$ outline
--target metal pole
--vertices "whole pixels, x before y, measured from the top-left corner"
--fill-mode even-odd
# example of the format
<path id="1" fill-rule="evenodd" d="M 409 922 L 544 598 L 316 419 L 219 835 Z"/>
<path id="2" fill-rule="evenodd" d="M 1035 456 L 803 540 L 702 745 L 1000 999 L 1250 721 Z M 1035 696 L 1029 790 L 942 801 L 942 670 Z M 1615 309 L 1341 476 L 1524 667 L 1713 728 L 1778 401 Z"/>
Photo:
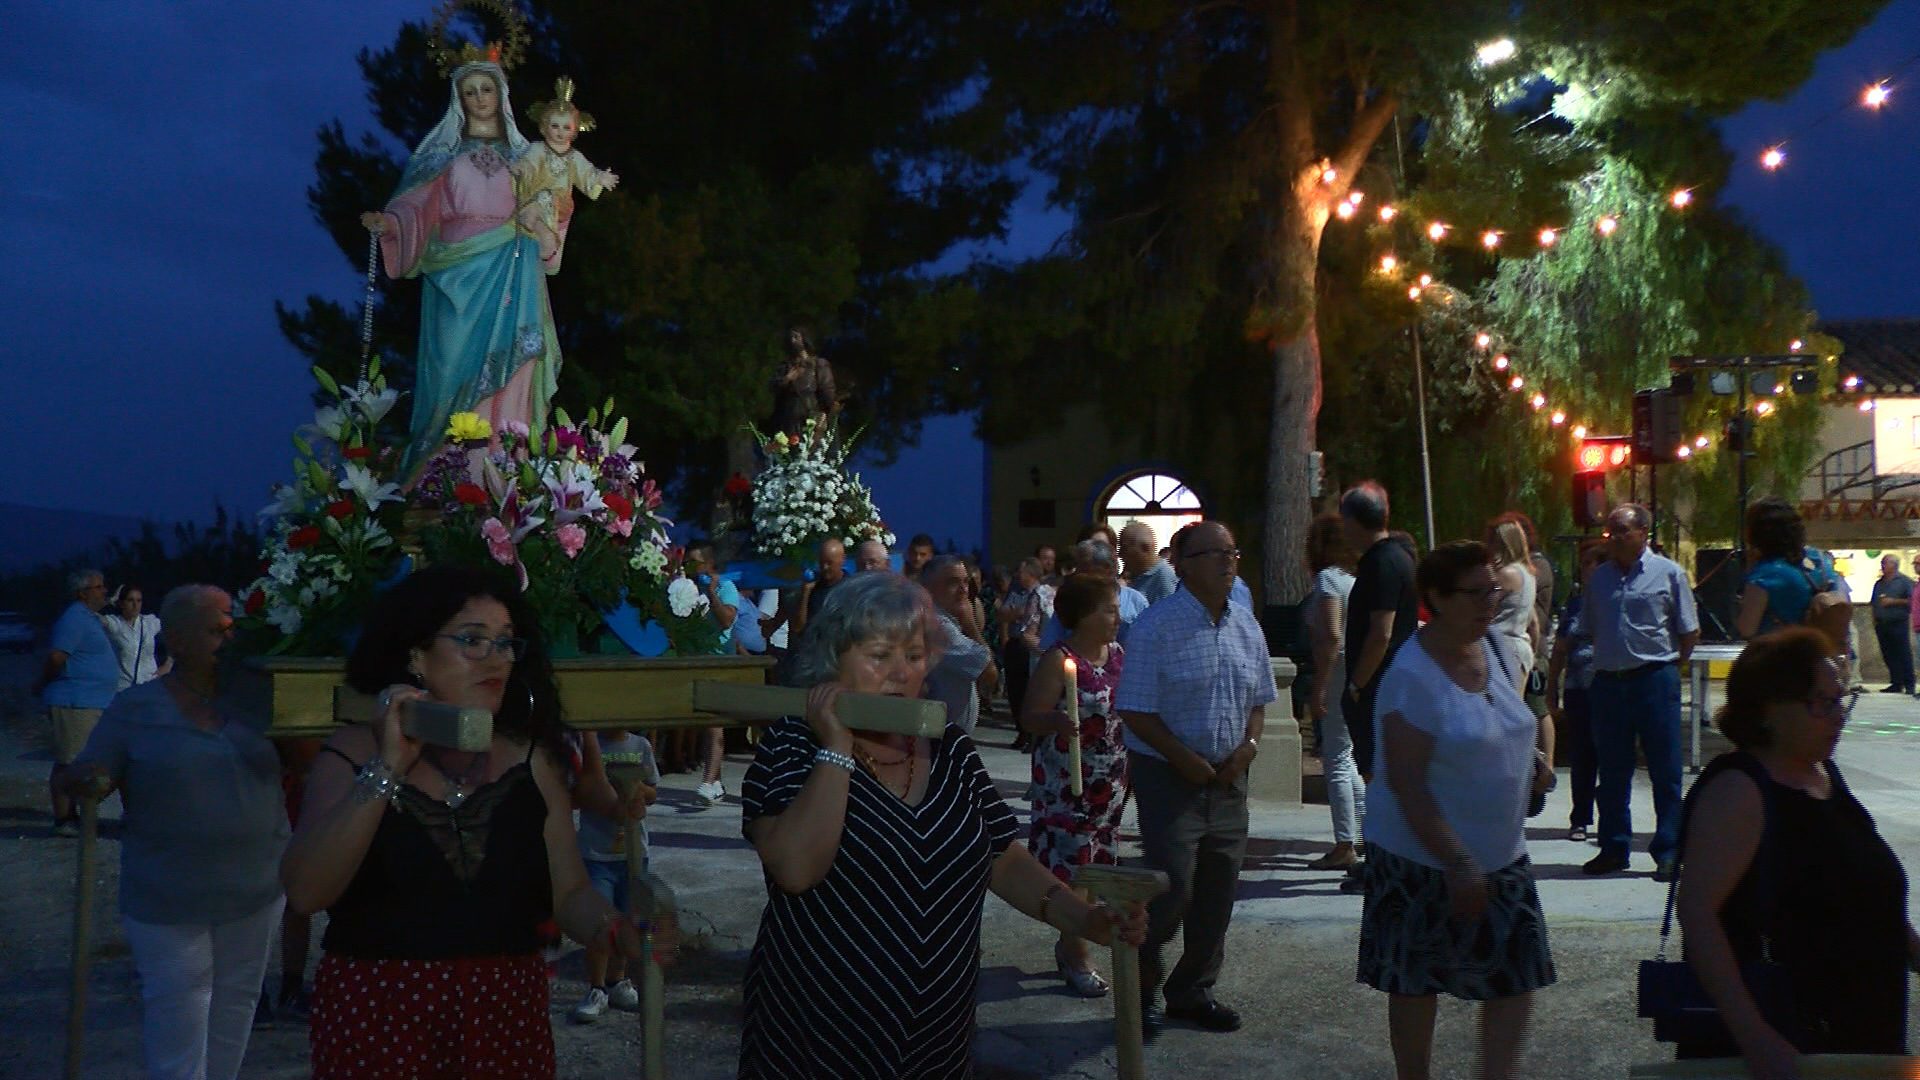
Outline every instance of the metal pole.
<path id="1" fill-rule="evenodd" d="M 1745 558 L 1744 524 L 1747 507 L 1747 473 L 1746 462 L 1753 434 L 1747 418 L 1747 374 L 1744 368 L 1736 368 L 1735 372 L 1739 387 L 1738 392 L 1737 417 L 1740 445 L 1736 455 L 1736 487 L 1737 513 L 1734 525 L 1734 555 L 1739 561 L 1736 566 L 1744 566 Z"/>
<path id="2" fill-rule="evenodd" d="M 1411 328 L 1413 365 L 1416 383 L 1416 393 L 1425 517 L 1427 549 L 1431 550 L 1436 545 L 1436 532 L 1427 421 L 1425 399 L 1421 339 L 1417 317 Z"/>

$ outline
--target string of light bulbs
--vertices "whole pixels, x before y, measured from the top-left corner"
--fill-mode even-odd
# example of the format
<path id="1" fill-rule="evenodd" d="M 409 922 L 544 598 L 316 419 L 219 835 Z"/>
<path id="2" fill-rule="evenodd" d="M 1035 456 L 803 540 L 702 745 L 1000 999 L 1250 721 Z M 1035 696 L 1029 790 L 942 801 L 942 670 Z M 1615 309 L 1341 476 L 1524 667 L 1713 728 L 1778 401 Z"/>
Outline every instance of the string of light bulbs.
<path id="1" fill-rule="evenodd" d="M 1896 79 L 1920 61 L 1920 52 L 1895 66 L 1893 74 L 1866 85 L 1855 99 L 1835 107 L 1762 150 L 1757 159 L 1763 170 L 1776 171 L 1785 165 L 1787 145 L 1856 106 L 1879 112 L 1891 101 Z M 1509 351 L 1495 349 L 1493 333 L 1476 327 L 1474 337 L 1476 351 L 1494 353 L 1489 361 L 1496 378 L 1503 378 L 1509 392 L 1525 395 L 1529 385 L 1524 373 L 1516 368 Z M 1589 429 L 1584 422 L 1572 422 L 1566 409 L 1555 406 L 1537 386 L 1526 399 L 1534 412 L 1546 416 L 1550 427 L 1567 430 L 1573 440 L 1585 439 Z M 1434 217 L 1423 223 L 1420 230 L 1434 245 L 1474 233 Z M 1357 219 L 1367 196 L 1356 186 L 1337 203 L 1333 214 L 1342 221 Z M 1490 227 L 1477 230 L 1478 246 L 1496 256 L 1511 230 Z M 1662 202 L 1669 211 L 1685 211 L 1697 201 L 1692 187 L 1678 187 L 1667 193 Z M 1532 230 L 1532 238 L 1541 253 L 1554 248 L 1565 231 L 1561 226 L 1544 225 Z M 1620 213 L 1614 210 L 1594 216 L 1590 224 L 1597 235 L 1610 239 L 1620 228 Z M 1699 433 L 1676 448 L 1675 455 L 1683 460 L 1712 445 L 1710 437 Z M 1431 273 L 1420 272 L 1408 287 L 1409 299 L 1418 304 L 1435 282 Z M 1382 275 L 1395 276 L 1403 264 L 1394 252 L 1380 254 L 1376 268 Z M 1375 212 L 1380 224 L 1389 225 L 1402 215 L 1392 203 L 1380 203 Z M 1774 402 L 1763 396 L 1750 406 L 1756 418 L 1763 419 L 1777 412 Z M 1340 179 L 1336 170 L 1327 166 L 1319 179 L 1330 186 Z M 1857 376 L 1848 376 L 1841 385 L 1850 392 L 1861 385 Z M 1873 412 L 1876 403 L 1869 397 L 1858 404 L 1861 412 Z M 1789 353 L 1799 353 L 1805 344 L 1797 338 L 1788 344 Z M 1776 394 L 1785 391 L 1783 386 L 1774 387 Z M 1497 60 L 1513 54 L 1510 49 Z M 1489 59 L 1483 48 L 1482 61 Z"/>

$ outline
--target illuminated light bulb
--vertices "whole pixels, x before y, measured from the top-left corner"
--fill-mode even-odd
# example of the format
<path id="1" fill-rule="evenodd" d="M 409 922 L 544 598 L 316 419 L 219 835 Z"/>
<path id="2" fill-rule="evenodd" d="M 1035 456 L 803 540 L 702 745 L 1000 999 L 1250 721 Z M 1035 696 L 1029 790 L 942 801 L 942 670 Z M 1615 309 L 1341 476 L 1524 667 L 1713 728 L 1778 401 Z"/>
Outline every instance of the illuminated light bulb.
<path id="1" fill-rule="evenodd" d="M 1476 51 L 1476 57 L 1481 66 L 1492 66 L 1513 58 L 1518 48 L 1511 39 L 1503 38 L 1479 46 Z"/>
<path id="2" fill-rule="evenodd" d="M 1396 216 L 1397 212 L 1396 208 L 1391 205 L 1387 205 L 1383 204 L 1378 211 L 1378 216 L 1382 222 L 1389 222 Z"/>
<path id="3" fill-rule="evenodd" d="M 1408 293 L 1410 300 L 1419 300 L 1421 296 L 1421 288 L 1417 285 L 1409 287 Z"/>
<path id="4" fill-rule="evenodd" d="M 1677 448 L 1676 456 L 1682 459 L 1689 458 L 1692 454 L 1692 447 L 1683 444 Z"/>
<path id="5" fill-rule="evenodd" d="M 1585 439 L 1588 429 L 1583 425 L 1577 425 L 1571 429 L 1570 434 L 1577 439 Z"/>
<path id="6" fill-rule="evenodd" d="M 1355 189 L 1346 196 L 1346 201 L 1350 203 L 1357 208 L 1363 200 L 1364 194 L 1361 190 Z"/>
<path id="7" fill-rule="evenodd" d="M 1782 166 L 1786 159 L 1783 145 L 1776 145 L 1767 148 L 1760 157 L 1760 163 L 1764 169 L 1771 171 L 1776 170 Z"/>
<path id="8" fill-rule="evenodd" d="M 1796 338 L 1789 343 L 1789 352 L 1798 353 L 1804 348 L 1804 341 Z"/>
<path id="9" fill-rule="evenodd" d="M 1510 361 L 1506 355 L 1502 354 L 1495 357 L 1493 361 L 1493 365 L 1496 370 L 1504 371 L 1509 367 Z"/>
<path id="10" fill-rule="evenodd" d="M 1338 217 L 1343 220 L 1351 219 L 1355 213 L 1355 207 L 1352 203 L 1343 201 L 1337 204 L 1335 212 Z"/>
<path id="11" fill-rule="evenodd" d="M 1557 230 L 1550 228 L 1542 228 L 1538 234 L 1538 241 L 1541 247 L 1550 247 L 1554 245 L 1557 240 Z"/>
<path id="12" fill-rule="evenodd" d="M 1525 385 L 1525 381 L 1523 377 L 1516 375 L 1509 382 L 1510 389 L 1516 391 L 1521 390 Z"/>
<path id="13" fill-rule="evenodd" d="M 1566 415 L 1564 411 L 1556 410 L 1550 415 L 1550 423 L 1554 426 L 1559 426 L 1564 424 L 1566 420 Z"/>
<path id="14" fill-rule="evenodd" d="M 1684 208 L 1690 205 L 1694 198 L 1691 189 L 1679 189 L 1672 193 L 1670 200 L 1671 205 L 1677 208 Z"/>
<path id="15" fill-rule="evenodd" d="M 1772 403 L 1768 401 L 1761 401 L 1754 406 L 1756 413 L 1761 416 L 1769 415 L 1773 411 L 1774 407 Z M 1867 411 L 1863 406 L 1863 411 Z"/>
<path id="16" fill-rule="evenodd" d="M 1433 241 L 1438 241 L 1444 238 L 1449 228 L 1447 225 L 1441 222 L 1435 221 L 1428 226 L 1427 234 Z"/>
<path id="17" fill-rule="evenodd" d="M 1382 273 L 1391 273 L 1398 267 L 1398 262 L 1397 257 L 1391 254 L 1386 254 L 1381 257 L 1379 265 Z"/>
<path id="18" fill-rule="evenodd" d="M 1482 331 L 1475 337 L 1475 344 L 1478 349 L 1484 350 L 1490 347 L 1492 340 L 1491 335 Z"/>
<path id="19" fill-rule="evenodd" d="M 1596 227 L 1601 236 L 1610 236 L 1617 230 L 1619 223 L 1616 217 L 1609 215 L 1597 219 Z"/>
<path id="20" fill-rule="evenodd" d="M 1325 184 L 1333 184 L 1338 178 L 1338 174 L 1337 170 L 1330 166 L 1323 169 L 1320 175 L 1321 181 Z"/>
<path id="21" fill-rule="evenodd" d="M 1537 393 L 1530 399 L 1531 406 L 1536 410 L 1542 409 L 1546 404 L 1546 399 L 1543 394 Z"/>
<path id="22" fill-rule="evenodd" d="M 1843 381 L 1843 387 L 1848 390 L 1852 390 L 1857 389 L 1860 384 L 1860 380 L 1858 376 L 1850 375 Z"/>
<path id="23" fill-rule="evenodd" d="M 1868 108 L 1877 109 L 1884 105 L 1890 96 L 1890 90 L 1884 81 L 1880 81 L 1866 88 L 1862 95 L 1862 104 Z"/>
<path id="24" fill-rule="evenodd" d="M 1481 234 L 1480 240 L 1483 247 L 1491 250 L 1497 247 L 1501 241 L 1501 234 L 1493 230 L 1487 230 Z"/>
<path id="25" fill-rule="evenodd" d="M 1709 446 L 1709 440 L 1707 436 L 1703 435 L 1697 437 L 1694 442 L 1695 448 L 1704 449 Z"/>
<path id="26" fill-rule="evenodd" d="M 1785 388 L 1784 384 L 1776 383 L 1773 389 L 1773 393 L 1776 395 L 1784 394 Z"/>
<path id="27" fill-rule="evenodd" d="M 1430 286 L 1433 281 L 1431 274 L 1423 273 L 1418 278 L 1418 282 L 1420 286 L 1425 287 Z"/>
<path id="28" fill-rule="evenodd" d="M 1858 407 L 1862 413 L 1874 411 L 1876 405 L 1874 399 L 1868 399 L 1862 401 Z"/>

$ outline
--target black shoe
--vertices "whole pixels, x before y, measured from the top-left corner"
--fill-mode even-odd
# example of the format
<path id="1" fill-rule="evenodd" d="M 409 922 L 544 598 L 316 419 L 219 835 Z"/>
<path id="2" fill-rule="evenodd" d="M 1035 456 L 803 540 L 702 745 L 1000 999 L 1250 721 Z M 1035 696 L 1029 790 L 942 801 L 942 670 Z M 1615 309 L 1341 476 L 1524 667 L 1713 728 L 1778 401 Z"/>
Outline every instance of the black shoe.
<path id="1" fill-rule="evenodd" d="M 1603 851 L 1583 866 L 1583 872 L 1590 876 L 1598 876 L 1616 873 L 1629 867 L 1629 858 L 1625 853 Z"/>
<path id="2" fill-rule="evenodd" d="M 1365 883 L 1363 878 L 1357 877 L 1348 877 L 1341 880 L 1338 888 L 1341 893 L 1347 895 L 1363 895 L 1365 891 Z"/>
<path id="3" fill-rule="evenodd" d="M 1201 1005 L 1189 1007 L 1169 1007 L 1166 1011 L 1166 1017 L 1191 1022 L 1208 1031 L 1221 1032 L 1237 1031 L 1242 1025 L 1241 1017 L 1235 1010 L 1209 998 Z"/>
<path id="4" fill-rule="evenodd" d="M 1674 881 L 1677 874 L 1677 865 L 1675 860 L 1671 859 L 1659 860 L 1652 876 L 1654 881 L 1660 883 L 1670 883 Z"/>
<path id="5" fill-rule="evenodd" d="M 1165 1017 L 1161 1009 L 1157 1005 L 1148 1004 L 1142 1006 L 1142 1028 L 1143 1042 L 1149 1044 L 1153 1042 L 1163 1033 L 1165 1026 Z"/>
<path id="6" fill-rule="evenodd" d="M 1880 693 L 1899 693 L 1906 692 L 1900 687 L 1891 685 L 1881 689 Z"/>

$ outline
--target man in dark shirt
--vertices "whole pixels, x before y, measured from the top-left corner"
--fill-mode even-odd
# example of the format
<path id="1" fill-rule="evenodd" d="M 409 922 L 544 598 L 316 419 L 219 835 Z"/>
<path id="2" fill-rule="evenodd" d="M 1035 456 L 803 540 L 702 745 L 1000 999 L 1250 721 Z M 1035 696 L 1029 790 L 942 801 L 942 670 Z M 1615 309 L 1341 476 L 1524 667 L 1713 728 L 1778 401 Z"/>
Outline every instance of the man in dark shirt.
<path id="1" fill-rule="evenodd" d="M 1374 700 L 1379 680 L 1396 650 L 1418 627 L 1418 607 L 1414 584 L 1413 551 L 1390 535 L 1388 494 L 1379 484 L 1369 479 L 1343 493 L 1338 508 L 1351 548 L 1362 553 L 1347 606 L 1344 637 L 1348 685 L 1341 700 L 1354 748 L 1355 762 L 1363 776 L 1370 779 L 1374 772 Z"/>
<path id="2" fill-rule="evenodd" d="M 1872 586 L 1871 603 L 1875 631 L 1889 674 L 1890 683 L 1882 692 L 1912 694 L 1915 690 L 1915 672 L 1908 627 L 1909 609 L 1916 582 L 1899 571 L 1900 557 L 1890 553 L 1883 556 L 1881 562 L 1882 575 Z"/>

